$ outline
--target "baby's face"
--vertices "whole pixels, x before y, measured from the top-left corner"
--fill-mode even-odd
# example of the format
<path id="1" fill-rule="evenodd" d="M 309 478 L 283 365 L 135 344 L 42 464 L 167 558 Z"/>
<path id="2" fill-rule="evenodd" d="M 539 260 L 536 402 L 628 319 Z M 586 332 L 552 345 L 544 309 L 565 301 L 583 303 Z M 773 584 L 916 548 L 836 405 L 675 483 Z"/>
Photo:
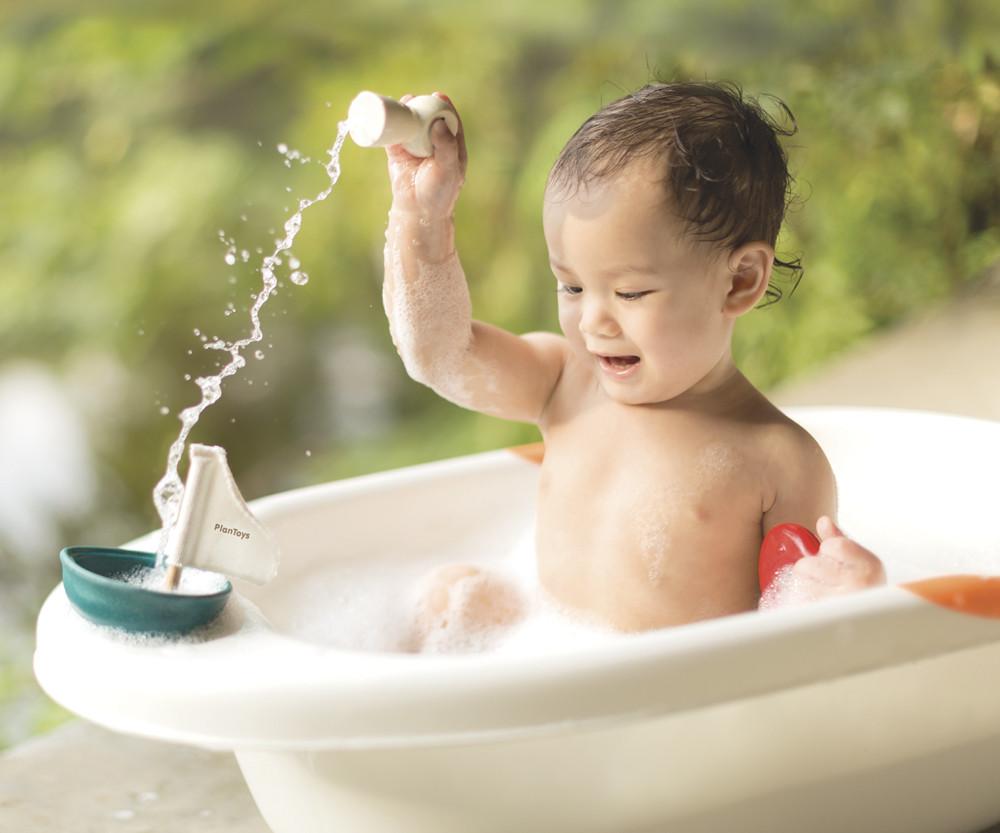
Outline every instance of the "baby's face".
<path id="1" fill-rule="evenodd" d="M 580 189 L 574 196 L 546 193 L 543 218 L 551 265 L 557 280 L 560 326 L 578 357 L 592 365 L 603 391 L 614 400 L 632 405 L 664 402 L 688 393 L 708 392 L 729 372 L 732 319 L 722 312 L 730 278 L 725 254 L 686 240 L 681 222 L 667 211 L 663 186 L 657 181 L 662 175 L 651 164 L 636 163 L 616 177 Z"/>

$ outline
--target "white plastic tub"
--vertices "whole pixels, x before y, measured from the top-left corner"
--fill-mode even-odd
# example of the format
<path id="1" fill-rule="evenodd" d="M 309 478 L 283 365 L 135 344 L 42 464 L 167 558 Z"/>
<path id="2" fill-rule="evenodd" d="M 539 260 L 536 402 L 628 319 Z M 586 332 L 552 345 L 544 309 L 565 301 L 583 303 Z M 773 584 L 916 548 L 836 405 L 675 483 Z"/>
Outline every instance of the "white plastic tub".
<path id="1" fill-rule="evenodd" d="M 279 578 L 263 589 L 240 586 L 223 619 L 200 641 L 138 643 L 87 624 L 72 610 L 59 586 L 39 613 L 35 675 L 54 700 L 96 723 L 131 734 L 234 751 L 260 810 L 275 833 L 661 833 L 665 831 L 780 831 L 904 833 L 976 831 L 1000 819 L 1000 580 L 919 581 L 927 576 L 986 572 L 1000 565 L 1000 424 L 925 413 L 862 409 L 804 409 L 791 412 L 823 444 L 839 477 L 842 526 L 885 558 L 892 586 L 795 609 L 749 614 L 533 655 L 421 656 L 334 648 L 294 634 L 295 608 L 333 566 L 379 558 L 409 570 L 414 563 L 504 553 L 530 534 L 538 466 L 518 454 L 498 451 L 308 488 L 256 501 L 253 509 L 278 537 L 284 554 Z"/>

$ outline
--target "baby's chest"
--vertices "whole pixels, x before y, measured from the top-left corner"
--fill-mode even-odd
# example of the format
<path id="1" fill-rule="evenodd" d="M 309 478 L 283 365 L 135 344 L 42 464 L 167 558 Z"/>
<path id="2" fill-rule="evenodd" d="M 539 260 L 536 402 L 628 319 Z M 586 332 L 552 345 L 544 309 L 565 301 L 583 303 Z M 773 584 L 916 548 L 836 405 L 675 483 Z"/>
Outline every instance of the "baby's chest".
<path id="1" fill-rule="evenodd" d="M 761 492 L 757 478 L 735 447 L 712 441 L 703 446 L 635 452 L 620 448 L 614 453 L 603 453 L 593 446 L 585 452 L 564 457 L 547 449 L 540 487 L 540 512 L 544 520 L 559 528 L 564 535 L 618 544 L 637 551 L 663 549 L 669 540 L 711 540 L 725 538 L 734 525 L 750 523 L 759 526 L 761 515 Z"/>
<path id="2" fill-rule="evenodd" d="M 673 442 L 663 437 L 654 445 L 621 437 L 611 442 L 594 437 L 585 445 L 547 442 L 539 496 L 539 531 L 555 551 L 566 553 L 589 551 L 591 558 L 630 559 L 654 575 L 662 560 L 683 550 L 724 555 L 747 542 L 749 535 L 758 536 L 763 505 L 759 475 L 747 450 L 722 438 L 688 436 Z"/>

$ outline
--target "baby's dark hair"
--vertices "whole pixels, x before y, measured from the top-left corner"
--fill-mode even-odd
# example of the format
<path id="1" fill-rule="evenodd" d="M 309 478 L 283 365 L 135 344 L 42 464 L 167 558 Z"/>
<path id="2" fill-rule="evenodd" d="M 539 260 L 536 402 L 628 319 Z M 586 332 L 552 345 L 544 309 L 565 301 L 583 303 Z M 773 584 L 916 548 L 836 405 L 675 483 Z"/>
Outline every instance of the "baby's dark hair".
<path id="1" fill-rule="evenodd" d="M 548 189 L 566 192 L 614 175 L 639 158 L 653 158 L 667 166 L 663 180 L 671 205 L 697 239 L 734 248 L 760 239 L 774 247 L 791 194 L 792 181 L 778 136 L 791 136 L 798 130 L 793 115 L 784 102 L 774 99 L 790 124 L 783 127 L 735 84 L 707 82 L 652 83 L 607 105 L 585 121 L 562 150 L 549 175 Z M 802 274 L 800 258 L 787 261 L 775 258 L 775 267 L 790 271 L 793 292 Z M 767 304 L 779 300 L 783 293 L 772 281 L 767 290 Z"/>

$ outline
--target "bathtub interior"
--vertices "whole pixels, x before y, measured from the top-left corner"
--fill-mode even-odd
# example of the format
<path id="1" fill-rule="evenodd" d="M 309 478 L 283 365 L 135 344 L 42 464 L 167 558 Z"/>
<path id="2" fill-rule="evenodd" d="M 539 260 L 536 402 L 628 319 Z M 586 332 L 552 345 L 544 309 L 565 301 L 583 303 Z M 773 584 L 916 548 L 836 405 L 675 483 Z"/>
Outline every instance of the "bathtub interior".
<path id="1" fill-rule="evenodd" d="M 993 520 L 1000 498 L 1000 423 L 932 413 L 897 410 L 802 408 L 788 411 L 814 435 L 828 456 L 837 476 L 840 520 L 845 530 L 881 556 L 886 563 L 890 584 L 944 574 L 994 575 L 1000 573 L 1000 530 Z"/>
<path id="2" fill-rule="evenodd" d="M 405 641 L 402 611 L 408 608 L 416 582 L 437 563 L 461 562 L 483 565 L 514 578 L 521 586 L 534 589 L 532 541 L 538 466 L 506 452 L 496 452 L 350 481 L 349 492 L 337 483 L 255 503 L 257 511 L 275 531 L 283 549 L 280 577 L 261 589 L 238 582 L 238 590 L 258 605 L 274 628 L 291 636 L 344 649 L 393 651 Z M 1000 424 L 920 412 L 864 409 L 801 408 L 789 411 L 823 446 L 837 475 L 841 526 L 884 558 L 890 584 L 950 573 L 989 574 L 1000 572 L 1000 530 L 992 521 L 1000 488 Z M 543 647 L 537 631 L 520 639 L 521 646 Z M 560 638 L 553 619 L 544 634 Z M 585 631 L 598 640 L 601 633 Z"/>

